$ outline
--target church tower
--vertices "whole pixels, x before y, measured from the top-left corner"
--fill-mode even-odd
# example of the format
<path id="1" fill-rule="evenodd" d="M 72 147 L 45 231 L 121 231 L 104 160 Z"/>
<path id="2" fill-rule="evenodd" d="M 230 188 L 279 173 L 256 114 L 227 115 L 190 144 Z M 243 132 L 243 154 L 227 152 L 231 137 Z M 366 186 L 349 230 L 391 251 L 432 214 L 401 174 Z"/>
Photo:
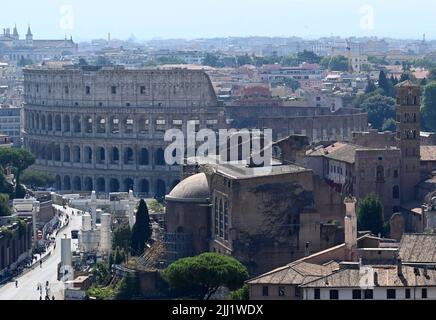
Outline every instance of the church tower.
<path id="1" fill-rule="evenodd" d="M 26 43 L 29 45 L 33 45 L 33 35 L 31 31 L 30 25 L 29 24 L 28 29 L 26 36 Z"/>
<path id="2" fill-rule="evenodd" d="M 18 30 L 16 25 L 15 24 L 13 31 L 13 37 L 14 41 L 18 41 L 19 39 L 19 35 Z"/>
<path id="3" fill-rule="evenodd" d="M 401 199 L 403 203 L 415 200 L 415 187 L 420 183 L 420 117 L 421 95 L 421 87 L 408 80 L 397 85 L 397 102 L 396 106 L 397 130 L 397 144 L 401 151 L 401 171 L 400 175 L 401 183 Z"/>

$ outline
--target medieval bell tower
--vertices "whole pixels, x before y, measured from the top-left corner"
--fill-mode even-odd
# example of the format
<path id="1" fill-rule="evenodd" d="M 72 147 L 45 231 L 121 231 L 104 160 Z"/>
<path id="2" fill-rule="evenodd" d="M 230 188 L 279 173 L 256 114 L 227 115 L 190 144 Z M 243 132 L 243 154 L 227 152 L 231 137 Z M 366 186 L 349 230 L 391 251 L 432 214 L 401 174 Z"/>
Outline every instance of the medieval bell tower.
<path id="1" fill-rule="evenodd" d="M 400 175 L 401 183 L 401 202 L 407 202 L 415 200 L 415 187 L 420 183 L 420 117 L 421 95 L 421 87 L 409 81 L 405 81 L 397 85 L 397 100 L 396 109 L 397 131 L 397 144 L 401 151 L 401 171 Z"/>

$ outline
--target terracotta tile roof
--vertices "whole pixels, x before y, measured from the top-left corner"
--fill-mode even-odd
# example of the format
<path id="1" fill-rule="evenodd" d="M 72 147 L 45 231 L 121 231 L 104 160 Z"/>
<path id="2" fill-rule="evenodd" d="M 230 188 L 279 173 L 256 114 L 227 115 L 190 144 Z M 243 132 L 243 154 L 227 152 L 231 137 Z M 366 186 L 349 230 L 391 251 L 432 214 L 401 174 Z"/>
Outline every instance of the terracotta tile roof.
<path id="1" fill-rule="evenodd" d="M 402 272 L 403 276 L 398 276 L 397 265 L 387 265 L 385 266 L 369 266 L 376 275 L 374 278 L 374 283 L 375 287 L 432 287 L 436 286 L 436 270 L 427 269 L 427 276 L 426 277 L 424 268 L 418 268 L 402 265 Z M 362 270 L 355 268 L 357 269 L 344 269 L 327 276 L 302 285 L 302 287 L 313 288 L 361 288 Z M 417 271 L 416 276 L 415 271 Z"/>
<path id="2" fill-rule="evenodd" d="M 427 146 L 421 146 L 420 151 L 421 157 L 421 161 L 436 161 L 436 146 L 430 145 L 432 146 Z"/>
<path id="3" fill-rule="evenodd" d="M 436 263 L 436 234 L 405 234 L 402 238 L 400 245 L 399 254 L 403 262 L 418 263 Z"/>

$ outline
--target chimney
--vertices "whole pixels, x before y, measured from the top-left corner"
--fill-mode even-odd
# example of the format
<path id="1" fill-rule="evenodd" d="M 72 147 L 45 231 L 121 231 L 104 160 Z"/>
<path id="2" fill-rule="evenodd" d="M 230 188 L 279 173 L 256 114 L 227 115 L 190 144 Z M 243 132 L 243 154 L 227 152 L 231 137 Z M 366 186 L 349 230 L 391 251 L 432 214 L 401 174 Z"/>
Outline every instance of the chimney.
<path id="1" fill-rule="evenodd" d="M 347 259 L 351 259 L 352 254 L 352 250 L 357 247 L 357 227 L 356 206 L 356 202 L 357 202 L 355 198 L 346 198 L 344 202 L 346 209 L 346 215 L 344 219 L 345 229 L 344 227 L 345 237 L 345 243 L 348 255 Z"/>
<path id="2" fill-rule="evenodd" d="M 400 259 L 399 257 L 397 260 L 397 268 L 398 276 L 401 277 L 403 276 L 402 261 L 401 257 Z"/>

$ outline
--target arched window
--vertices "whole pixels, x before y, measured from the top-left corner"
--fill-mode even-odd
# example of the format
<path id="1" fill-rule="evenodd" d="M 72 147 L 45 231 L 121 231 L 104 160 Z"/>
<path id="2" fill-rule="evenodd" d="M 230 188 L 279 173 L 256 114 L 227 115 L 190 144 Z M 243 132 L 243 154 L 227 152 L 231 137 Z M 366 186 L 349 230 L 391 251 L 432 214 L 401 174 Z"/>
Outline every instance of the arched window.
<path id="1" fill-rule="evenodd" d="M 400 197 L 400 190 L 399 186 L 394 186 L 393 189 L 393 199 L 399 199 Z"/>
<path id="2" fill-rule="evenodd" d="M 119 162 L 120 157 L 119 153 L 119 149 L 117 147 L 113 147 L 112 150 L 112 154 L 111 163 L 114 164 L 118 164 Z"/>
<path id="3" fill-rule="evenodd" d="M 158 166 L 163 166 L 165 165 L 165 161 L 164 150 L 160 148 L 156 151 L 156 155 L 155 164 Z"/>
<path id="4" fill-rule="evenodd" d="M 70 117 L 69 115 L 65 115 L 63 120 L 64 126 L 64 132 L 68 132 L 67 133 L 71 131 L 70 124 Z"/>
<path id="5" fill-rule="evenodd" d="M 376 178 L 378 182 L 383 182 L 384 180 L 384 167 L 382 166 L 377 166 L 377 173 Z"/>
<path id="6" fill-rule="evenodd" d="M 142 148 L 141 150 L 140 161 L 140 165 L 149 165 L 149 154 L 147 149 L 146 148 Z"/>
<path id="7" fill-rule="evenodd" d="M 129 165 L 133 165 L 134 163 L 134 153 L 132 148 L 129 147 L 125 149 L 124 160 L 124 164 Z"/>
<path id="8" fill-rule="evenodd" d="M 111 179 L 110 182 L 110 192 L 119 192 L 120 190 L 120 184 L 118 180 L 116 179 Z"/>

